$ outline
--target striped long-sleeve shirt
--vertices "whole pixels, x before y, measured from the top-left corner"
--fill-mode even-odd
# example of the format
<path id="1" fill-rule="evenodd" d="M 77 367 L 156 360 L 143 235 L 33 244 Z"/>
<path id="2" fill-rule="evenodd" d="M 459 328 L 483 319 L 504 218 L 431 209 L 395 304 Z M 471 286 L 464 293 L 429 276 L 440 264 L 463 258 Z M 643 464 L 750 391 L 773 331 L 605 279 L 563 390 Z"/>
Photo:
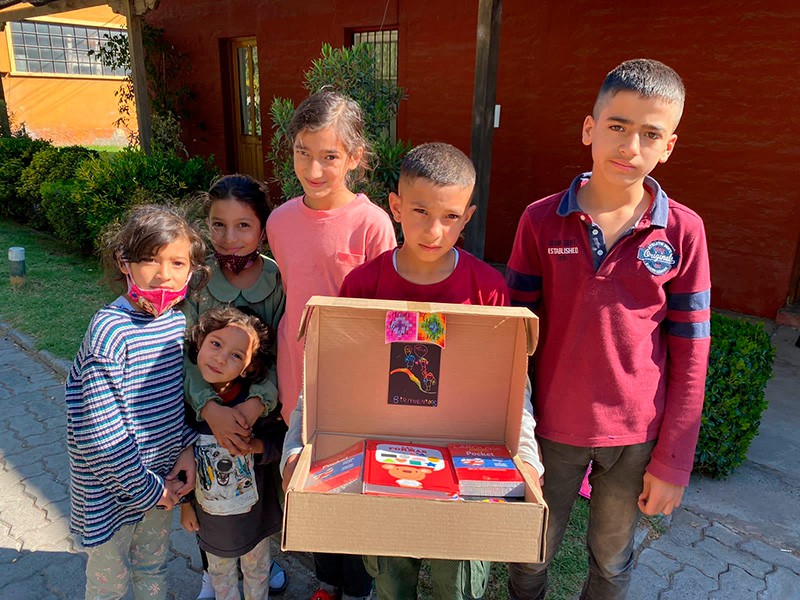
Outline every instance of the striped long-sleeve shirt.
<path id="1" fill-rule="evenodd" d="M 184 424 L 183 385 L 183 349 L 185 318 L 179 311 L 170 310 L 157 318 L 132 310 L 126 300 L 122 298 L 100 310 L 92 320 L 66 382 L 67 428 L 71 473 L 71 531 L 81 535 L 85 546 L 94 546 L 108 541 L 121 526 L 137 522 L 160 500 L 164 489 L 164 477 L 169 473 L 182 449 L 193 442 L 197 434 Z"/>
<path id="2" fill-rule="evenodd" d="M 678 485 L 688 485 L 701 418 L 710 336 L 710 279 L 705 233 L 701 218 L 688 208 L 668 198 L 654 179 L 646 177 L 644 184 L 653 201 L 638 222 L 608 249 L 601 228 L 578 206 L 577 191 L 591 176 L 590 172 L 577 177 L 568 190 L 530 204 L 521 217 L 506 276 L 513 304 L 529 307 L 540 316 L 540 343 L 535 355 L 534 404 L 538 435 L 556 442 L 583 447 L 628 445 L 658 439 L 647 469 L 655 477 Z"/>

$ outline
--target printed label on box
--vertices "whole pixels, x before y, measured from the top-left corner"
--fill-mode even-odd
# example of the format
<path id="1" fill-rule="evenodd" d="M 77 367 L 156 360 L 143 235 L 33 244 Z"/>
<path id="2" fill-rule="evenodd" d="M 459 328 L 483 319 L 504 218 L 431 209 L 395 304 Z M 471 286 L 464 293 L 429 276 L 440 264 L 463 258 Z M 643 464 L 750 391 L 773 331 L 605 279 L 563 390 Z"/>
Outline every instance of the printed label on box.
<path id="1" fill-rule="evenodd" d="M 441 355 L 441 346 L 430 344 L 394 342 L 391 346 L 390 355 L 388 395 L 388 404 L 436 407 L 438 403 L 439 378 Z"/>

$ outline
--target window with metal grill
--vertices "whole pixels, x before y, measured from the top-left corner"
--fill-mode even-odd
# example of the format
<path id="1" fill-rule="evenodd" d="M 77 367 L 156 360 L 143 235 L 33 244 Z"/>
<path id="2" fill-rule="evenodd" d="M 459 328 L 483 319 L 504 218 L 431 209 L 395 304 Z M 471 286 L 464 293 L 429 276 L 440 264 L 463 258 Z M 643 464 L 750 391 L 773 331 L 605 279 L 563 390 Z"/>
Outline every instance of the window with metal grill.
<path id="1" fill-rule="evenodd" d="M 379 31 L 362 31 L 353 33 L 353 46 L 365 43 L 370 45 L 374 48 L 378 70 L 377 76 L 378 80 L 398 84 L 398 29 L 388 29 Z M 397 119 L 396 114 L 390 124 L 389 131 L 390 139 L 395 143 L 397 138 Z"/>
<path id="2" fill-rule="evenodd" d="M 88 51 L 99 49 L 105 42 L 105 35 L 128 35 L 125 30 L 34 21 L 10 22 L 15 71 L 19 72 L 98 76 L 126 76 L 124 69 L 113 69 L 102 64 L 96 56 L 90 56 Z"/>

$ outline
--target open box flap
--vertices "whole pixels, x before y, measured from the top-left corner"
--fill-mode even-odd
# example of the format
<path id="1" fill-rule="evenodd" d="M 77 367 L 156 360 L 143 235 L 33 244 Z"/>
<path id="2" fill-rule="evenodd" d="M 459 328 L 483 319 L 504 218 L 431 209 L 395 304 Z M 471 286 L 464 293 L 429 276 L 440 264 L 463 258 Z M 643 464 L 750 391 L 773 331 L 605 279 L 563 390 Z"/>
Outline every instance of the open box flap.
<path id="1" fill-rule="evenodd" d="M 529 310 L 520 308 L 319 297 L 312 297 L 302 317 L 299 337 L 306 336 L 304 383 L 305 406 L 302 438 L 305 444 L 316 432 L 373 437 L 406 437 L 410 439 L 431 438 L 506 443 L 512 453 L 517 452 L 527 365 L 527 353 L 535 348 L 538 335 L 538 320 Z M 438 406 L 411 406 L 390 404 L 388 393 L 390 345 L 385 343 L 385 317 L 388 310 L 444 313 L 447 320 L 446 344 L 441 353 Z"/>

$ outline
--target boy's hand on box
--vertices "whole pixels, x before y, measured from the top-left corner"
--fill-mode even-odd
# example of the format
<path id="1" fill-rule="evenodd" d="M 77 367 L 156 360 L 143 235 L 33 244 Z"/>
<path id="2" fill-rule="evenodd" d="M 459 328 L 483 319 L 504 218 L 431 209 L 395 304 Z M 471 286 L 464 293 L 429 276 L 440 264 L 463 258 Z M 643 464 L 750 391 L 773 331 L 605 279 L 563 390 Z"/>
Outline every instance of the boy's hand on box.
<path id="1" fill-rule="evenodd" d="M 299 460 L 300 454 L 294 454 L 288 458 L 283 471 L 282 476 L 282 487 L 284 492 L 286 492 L 288 488 L 289 483 L 294 472 L 296 468 L 298 460 Z"/>
<path id="2" fill-rule="evenodd" d="M 543 482 L 543 477 L 540 476 L 537 469 L 532 465 L 528 463 L 523 463 L 531 479 L 534 483 L 534 485 L 541 495 Z"/>
<path id="3" fill-rule="evenodd" d="M 182 504 L 181 507 L 180 522 L 183 528 L 190 533 L 199 531 L 199 523 L 197 519 L 196 513 L 190 504 Z"/>
<path id="4" fill-rule="evenodd" d="M 201 410 L 201 416 L 208 424 L 218 443 L 229 451 L 234 456 L 250 453 L 250 428 L 245 417 L 237 409 L 223 406 L 214 401 L 208 401 Z"/>
<path id="5" fill-rule="evenodd" d="M 181 483 L 180 487 L 176 491 L 177 495 L 181 497 L 190 492 L 195 487 L 196 469 L 196 464 L 194 456 L 193 444 L 181 451 L 176 462 L 171 471 L 166 477 L 166 481 Z M 179 473 L 184 473 L 183 478 Z"/>
<path id="6" fill-rule="evenodd" d="M 666 515 L 671 514 L 674 509 L 680 506 L 685 487 L 661 480 L 646 472 L 643 478 L 643 489 L 638 499 L 638 505 L 641 512 L 647 515 L 656 515 L 662 513 Z"/>
<path id="7" fill-rule="evenodd" d="M 252 427 L 260 416 L 264 413 L 264 405 L 260 398 L 254 396 L 249 398 L 249 399 L 235 408 L 244 418 L 249 428 Z"/>

